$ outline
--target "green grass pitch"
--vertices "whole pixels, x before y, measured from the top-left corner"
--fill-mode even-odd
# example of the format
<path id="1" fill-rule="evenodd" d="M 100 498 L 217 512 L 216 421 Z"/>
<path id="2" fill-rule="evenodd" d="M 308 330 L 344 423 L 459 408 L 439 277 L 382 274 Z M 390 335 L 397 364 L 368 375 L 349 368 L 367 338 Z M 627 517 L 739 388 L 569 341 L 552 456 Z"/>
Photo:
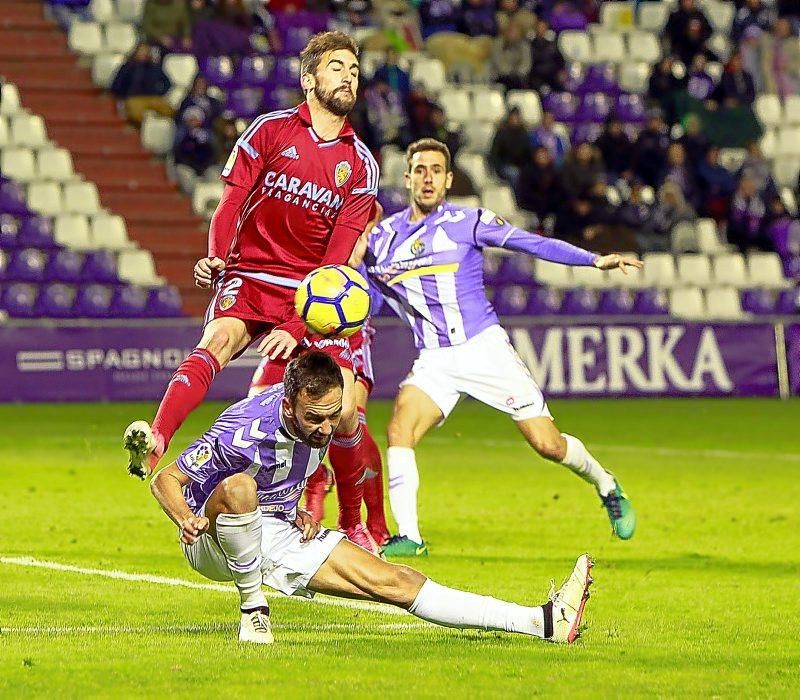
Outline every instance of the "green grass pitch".
<path id="1" fill-rule="evenodd" d="M 5 697 L 266 697 L 528 697 L 532 696 L 625 697 L 657 696 L 796 697 L 800 671 L 800 442 L 800 402 L 730 400 L 616 401 L 554 401 L 551 407 L 560 427 L 579 436 L 621 480 L 639 513 L 639 531 L 629 543 L 612 540 L 607 518 L 592 490 L 564 469 L 542 461 L 526 448 L 509 420 L 473 403 L 460 406 L 445 427 L 432 433 L 419 449 L 421 522 L 432 556 L 413 563 L 442 583 L 534 605 L 545 601 L 551 577 L 559 583 L 583 550 L 596 556 L 595 583 L 582 639 L 573 647 L 557 647 L 521 636 L 438 629 L 408 615 L 271 598 L 276 645 L 265 648 L 242 647 L 236 642 L 237 600 L 233 592 L 100 576 L 109 570 L 205 583 L 181 558 L 175 532 L 143 484 L 127 476 L 119 437 L 128 420 L 152 415 L 152 405 L 0 406 L 0 492 L 4 498 L 0 526 L 0 696 Z M 176 452 L 202 431 L 222 408 L 214 403 L 198 410 L 173 442 Z M 381 445 L 390 406 L 381 402 L 370 408 L 370 423 Z M 20 565 L 21 557 L 99 571 L 93 574 Z M 326 505 L 331 516 L 336 508 L 332 495 Z"/>

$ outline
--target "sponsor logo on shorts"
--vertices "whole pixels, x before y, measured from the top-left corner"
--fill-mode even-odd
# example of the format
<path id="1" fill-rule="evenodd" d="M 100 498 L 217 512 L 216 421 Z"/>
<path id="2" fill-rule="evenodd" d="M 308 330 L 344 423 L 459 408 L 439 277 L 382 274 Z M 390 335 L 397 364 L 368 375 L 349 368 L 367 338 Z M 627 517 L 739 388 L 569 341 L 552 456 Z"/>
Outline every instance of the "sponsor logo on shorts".
<path id="1" fill-rule="evenodd" d="M 212 450 L 210 445 L 203 443 L 189 454 L 186 461 L 193 467 L 199 467 L 209 462 L 212 456 Z"/>
<path id="2" fill-rule="evenodd" d="M 219 307 L 223 312 L 229 309 L 235 304 L 236 300 L 236 296 L 225 296 L 220 299 L 219 303 Z"/>
<path id="3" fill-rule="evenodd" d="M 515 398 L 513 396 L 509 396 L 506 400 L 506 405 L 509 406 L 513 406 L 515 402 Z"/>
<path id="4" fill-rule="evenodd" d="M 421 255 L 425 250 L 425 244 L 423 240 L 417 239 L 410 247 L 411 252 L 415 255 Z"/>
<path id="5" fill-rule="evenodd" d="M 321 529 L 319 533 L 316 537 L 317 540 L 320 541 L 324 540 L 328 535 L 330 531 L 331 530 L 325 529 Z"/>
<path id="6" fill-rule="evenodd" d="M 349 179 L 352 172 L 352 168 L 349 162 L 345 161 L 341 161 L 336 165 L 334 174 L 337 187 L 342 187 Z"/>

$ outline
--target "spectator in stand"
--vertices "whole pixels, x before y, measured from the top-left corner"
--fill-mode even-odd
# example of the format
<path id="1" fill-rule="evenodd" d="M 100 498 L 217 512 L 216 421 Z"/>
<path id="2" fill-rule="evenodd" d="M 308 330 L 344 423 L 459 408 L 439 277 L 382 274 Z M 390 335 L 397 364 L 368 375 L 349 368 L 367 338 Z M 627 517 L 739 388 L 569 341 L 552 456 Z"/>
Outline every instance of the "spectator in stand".
<path id="1" fill-rule="evenodd" d="M 680 0 L 678 9 L 671 14 L 663 31 L 670 41 L 672 54 L 678 57 L 688 66 L 693 56 L 703 51 L 706 42 L 712 33 L 712 28 L 706 16 L 696 5 L 695 0 Z"/>
<path id="2" fill-rule="evenodd" d="M 259 34 L 258 27 L 252 14 L 246 10 L 242 0 L 220 0 L 211 19 L 198 21 L 194 26 L 192 39 L 195 53 L 199 59 L 217 56 L 228 56 L 238 58 L 255 53 L 254 45 L 263 42 L 263 36 Z"/>
<path id="3" fill-rule="evenodd" d="M 550 25 L 558 32 L 566 30 L 584 30 L 588 27 L 589 19 L 586 14 L 580 11 L 573 3 L 566 0 L 556 0 L 552 7 L 548 17 Z"/>
<path id="4" fill-rule="evenodd" d="M 176 165 L 184 165 L 192 169 L 195 175 L 200 176 L 216 161 L 216 151 L 212 129 L 204 124 L 205 115 L 199 107 L 190 107 L 184 112 L 182 127 L 177 130 L 173 151 L 174 158 Z"/>
<path id="5" fill-rule="evenodd" d="M 686 162 L 686 151 L 680 143 L 676 142 L 670 144 L 667 150 L 667 165 L 662 182 L 673 182 L 680 188 L 684 197 L 690 204 L 695 205 L 697 196 L 697 189 L 695 177 L 693 170 Z"/>
<path id="6" fill-rule="evenodd" d="M 687 75 L 686 90 L 690 97 L 703 102 L 710 98 L 716 86 L 715 81 L 706 70 L 707 58 L 705 54 L 700 53 L 695 55 L 692 61 Z"/>
<path id="7" fill-rule="evenodd" d="M 544 222 L 560 208 L 564 196 L 558 172 L 551 154 L 546 148 L 540 146 L 533 149 L 530 160 L 522 167 L 517 187 L 515 193 L 517 202 L 520 207 L 536 215 L 540 227 L 550 228 Z"/>
<path id="8" fill-rule="evenodd" d="M 385 62 L 376 71 L 373 77 L 375 81 L 383 81 L 388 84 L 391 88 L 399 93 L 403 100 L 407 100 L 410 92 L 410 81 L 409 74 L 399 66 L 399 52 L 394 48 L 389 48 L 386 52 Z"/>
<path id="9" fill-rule="evenodd" d="M 670 250 L 671 240 L 670 232 L 676 224 L 682 221 L 690 221 L 696 219 L 696 212 L 685 200 L 679 187 L 674 182 L 665 182 L 659 189 L 656 203 L 650 207 L 638 228 L 634 228 L 637 245 L 640 252 L 666 252 Z M 630 199 L 640 198 L 641 194 L 637 195 L 634 188 Z"/>
<path id="10" fill-rule="evenodd" d="M 715 220 L 720 221 L 726 218 L 730 197 L 736 189 L 737 184 L 734 175 L 719 163 L 719 148 L 712 144 L 708 149 L 703 160 L 697 167 L 697 175 L 698 191 L 701 203 L 700 210 L 704 216 L 709 216 Z"/>
<path id="11" fill-rule="evenodd" d="M 390 87 L 388 83 L 382 80 L 374 80 L 366 89 L 364 94 L 367 104 L 367 116 L 375 142 L 369 146 L 378 150 L 384 146 L 391 144 L 399 146 L 411 142 L 408 131 L 408 120 L 400 93 Z"/>
<path id="12" fill-rule="evenodd" d="M 454 159 L 461 146 L 461 138 L 459 134 L 449 129 L 447 119 L 444 110 L 438 105 L 432 104 L 429 112 L 427 121 L 423 126 L 419 138 L 423 138 L 427 137 L 436 139 L 446 144 L 450 150 L 451 156 Z"/>
<path id="13" fill-rule="evenodd" d="M 648 112 L 646 124 L 640 133 L 635 144 L 632 170 L 646 185 L 655 188 L 659 185 L 661 177 L 667 165 L 666 153 L 669 145 L 669 135 L 660 110 L 655 109 Z"/>
<path id="14" fill-rule="evenodd" d="M 765 92 L 776 93 L 782 98 L 792 95 L 800 94 L 800 45 L 797 38 L 793 33 L 790 21 L 784 17 L 776 22 L 773 32 L 762 34 L 760 45 L 760 70 L 761 82 Z"/>
<path id="15" fill-rule="evenodd" d="M 364 27 L 370 25 L 372 21 L 371 16 L 373 8 L 371 0 L 331 0 L 330 6 L 338 20 L 339 24 L 338 28 L 346 33 L 351 33 L 356 28 Z M 267 0 L 271 8 L 271 2 Z"/>
<path id="16" fill-rule="evenodd" d="M 740 178 L 738 187 L 732 199 L 728 223 L 727 234 L 728 242 L 735 244 L 742 253 L 753 247 L 767 250 L 771 250 L 771 244 L 763 229 L 763 225 L 766 214 L 766 204 L 756 188 L 755 180 L 745 175 Z"/>
<path id="17" fill-rule="evenodd" d="M 621 178 L 630 179 L 631 174 L 630 168 L 634 155 L 634 145 L 624 130 L 622 122 L 613 113 L 606 121 L 604 130 L 595 143 L 605 165 L 609 181 L 613 182 Z"/>
<path id="18" fill-rule="evenodd" d="M 188 7 L 186 0 L 146 0 L 143 11 L 141 28 L 146 40 L 152 44 L 160 46 L 165 52 L 191 48 L 191 22 Z"/>
<path id="19" fill-rule="evenodd" d="M 748 28 L 756 27 L 763 32 L 769 31 L 774 21 L 774 14 L 772 10 L 764 5 L 761 0 L 745 0 L 741 7 L 737 11 L 734 17 L 731 28 L 731 37 L 734 42 L 739 42 Z"/>
<path id="20" fill-rule="evenodd" d="M 133 52 L 120 67 L 112 82 L 110 90 L 119 100 L 123 101 L 127 119 L 138 127 L 143 119 L 145 111 L 150 110 L 167 117 L 172 117 L 175 111 L 165 97 L 171 86 L 169 79 L 163 70 L 158 54 L 149 44 L 142 42 L 136 46 Z"/>
<path id="21" fill-rule="evenodd" d="M 603 196 L 606 183 L 604 165 L 599 150 L 590 143 L 584 142 L 578 144 L 567 152 L 560 174 L 562 188 L 568 197 L 577 197 L 582 193 L 590 193 L 594 196 Z"/>
<path id="22" fill-rule="evenodd" d="M 719 84 L 712 95 L 712 99 L 724 107 L 731 108 L 752 105 L 755 100 L 755 86 L 752 76 L 744 70 L 741 55 L 736 52 L 728 62 Z"/>
<path id="23" fill-rule="evenodd" d="M 223 112 L 224 107 L 221 101 L 214 97 L 208 94 L 209 85 L 207 79 L 203 75 L 198 73 L 194 80 L 190 89 L 186 96 L 181 103 L 175 117 L 177 123 L 182 123 L 184 113 L 191 107 L 199 108 L 202 112 L 204 117 L 203 125 L 207 127 L 212 127 L 221 116 Z"/>
<path id="24" fill-rule="evenodd" d="M 508 111 L 507 117 L 498 127 L 493 139 L 488 157 L 489 162 L 496 174 L 511 184 L 512 188 L 517 188 L 521 168 L 530 160 L 530 147 L 527 130 L 522 120 L 519 109 L 515 107 Z"/>
<path id="25" fill-rule="evenodd" d="M 496 14 L 496 20 L 499 32 L 502 32 L 509 23 L 514 23 L 519 26 L 524 36 L 528 36 L 533 31 L 537 21 L 536 16 L 526 7 L 521 7 L 519 0 L 499 0 L 498 5 L 498 10 Z"/>
<path id="26" fill-rule="evenodd" d="M 491 59 L 493 72 L 499 82 L 504 85 L 507 90 L 528 88 L 528 78 L 532 67 L 530 47 L 517 24 L 511 23 L 506 27 L 501 36 L 495 37 Z"/>
<path id="27" fill-rule="evenodd" d="M 529 78 L 529 83 L 532 88 L 538 90 L 545 86 L 557 91 L 562 89 L 566 75 L 566 62 L 558 47 L 556 37 L 545 20 L 541 18 L 536 20 L 534 36 L 530 43 L 532 67 Z"/>
<path id="28" fill-rule="evenodd" d="M 459 31 L 472 37 L 488 35 L 494 37 L 498 32 L 498 28 L 495 13 L 494 0 L 466 0 L 462 7 L 462 12 L 460 22 Z"/>
<path id="29" fill-rule="evenodd" d="M 746 176 L 750 177 L 753 181 L 757 191 L 762 197 L 766 201 L 777 193 L 778 189 L 773 178 L 769 161 L 764 157 L 759 144 L 756 140 L 747 144 L 747 153 L 738 173 L 739 177 Z"/>
<path id="30" fill-rule="evenodd" d="M 684 132 L 676 142 L 683 146 L 686 156 L 686 161 L 696 177 L 698 165 L 702 162 L 709 147 L 709 141 L 702 131 L 702 124 L 700 119 L 697 114 L 689 113 L 683 119 L 683 126 Z"/>
<path id="31" fill-rule="evenodd" d="M 422 38 L 426 39 L 436 33 L 444 31 L 453 32 L 458 31 L 458 25 L 460 17 L 459 4 L 456 0 L 422 0 L 418 7 L 421 22 Z"/>
<path id="32" fill-rule="evenodd" d="M 190 26 L 193 29 L 196 23 L 203 20 L 207 20 L 213 17 L 214 11 L 207 0 L 188 0 L 188 10 Z"/>
<path id="33" fill-rule="evenodd" d="M 235 119 L 229 116 L 225 115 L 217 121 L 216 128 L 216 138 L 214 139 L 215 149 L 216 147 L 214 163 L 218 164 L 222 164 L 226 162 L 233 150 L 239 137 Z"/>
<path id="34" fill-rule="evenodd" d="M 533 147 L 542 146 L 549 150 L 557 167 L 559 168 L 570 146 L 569 139 L 565 131 L 561 130 L 555 121 L 555 117 L 552 112 L 545 110 L 542 115 L 542 120 L 539 126 L 532 130 L 530 137 L 530 142 Z"/>
<path id="35" fill-rule="evenodd" d="M 410 127 L 415 139 L 422 138 L 422 133 L 427 130 L 430 122 L 430 114 L 434 104 L 428 97 L 423 85 L 417 84 L 412 84 L 410 91 L 406 110 L 409 117 Z"/>
<path id="36" fill-rule="evenodd" d="M 671 118 L 675 108 L 675 95 L 686 87 L 687 80 L 685 76 L 678 77 L 674 58 L 670 56 L 665 56 L 654 66 L 648 82 L 648 101 L 661 109 L 664 114 Z"/>

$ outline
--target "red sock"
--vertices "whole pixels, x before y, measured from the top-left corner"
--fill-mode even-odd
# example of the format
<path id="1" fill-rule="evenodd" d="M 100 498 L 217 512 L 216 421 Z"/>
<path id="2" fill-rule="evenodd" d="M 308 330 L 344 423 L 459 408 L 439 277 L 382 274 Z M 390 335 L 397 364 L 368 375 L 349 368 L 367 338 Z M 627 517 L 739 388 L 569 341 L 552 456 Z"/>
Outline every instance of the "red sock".
<path id="1" fill-rule="evenodd" d="M 339 528 L 345 530 L 361 523 L 361 505 L 363 496 L 365 468 L 366 464 L 362 439 L 363 433 L 360 424 L 356 432 L 348 435 L 336 434 L 328 450 L 328 456 L 334 473 L 339 504 Z"/>
<path id="2" fill-rule="evenodd" d="M 367 469 L 375 474 L 364 481 L 364 501 L 367 507 L 367 527 L 374 539 L 380 543 L 389 537 L 388 527 L 385 519 L 383 479 L 382 472 L 382 459 L 381 452 L 368 429 L 365 412 L 359 409 L 360 419 L 364 431 L 363 448 L 367 463 Z"/>
<path id="3" fill-rule="evenodd" d="M 189 414 L 203 401 L 216 374 L 220 369 L 219 361 L 205 349 L 196 348 L 184 360 L 171 378 L 152 425 L 153 431 L 160 434 L 164 439 L 164 446 L 167 447 L 175 433 Z"/>

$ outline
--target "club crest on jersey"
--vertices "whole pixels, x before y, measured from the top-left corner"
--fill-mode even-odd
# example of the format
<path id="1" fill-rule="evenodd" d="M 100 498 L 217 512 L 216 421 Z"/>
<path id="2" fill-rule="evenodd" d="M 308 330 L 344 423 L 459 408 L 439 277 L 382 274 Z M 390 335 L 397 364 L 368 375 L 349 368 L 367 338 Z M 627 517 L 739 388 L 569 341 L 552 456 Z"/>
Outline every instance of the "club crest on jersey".
<path id="1" fill-rule="evenodd" d="M 350 177 L 352 172 L 352 168 L 349 162 L 345 161 L 340 161 L 335 168 L 334 177 L 337 187 L 341 187 L 347 182 Z"/>
<path id="2" fill-rule="evenodd" d="M 422 254 L 425 250 L 425 244 L 423 240 L 417 239 L 410 247 L 412 254 L 417 255 Z"/>
<path id="3" fill-rule="evenodd" d="M 197 467 L 201 466 L 208 462 L 211 458 L 212 454 L 211 446 L 205 443 L 203 443 L 188 455 L 187 461 L 188 461 L 190 465 Z"/>
<path id="4" fill-rule="evenodd" d="M 229 309 L 235 304 L 236 300 L 236 296 L 228 295 L 229 296 L 224 296 L 220 299 L 219 303 L 219 307 L 223 312 Z"/>

